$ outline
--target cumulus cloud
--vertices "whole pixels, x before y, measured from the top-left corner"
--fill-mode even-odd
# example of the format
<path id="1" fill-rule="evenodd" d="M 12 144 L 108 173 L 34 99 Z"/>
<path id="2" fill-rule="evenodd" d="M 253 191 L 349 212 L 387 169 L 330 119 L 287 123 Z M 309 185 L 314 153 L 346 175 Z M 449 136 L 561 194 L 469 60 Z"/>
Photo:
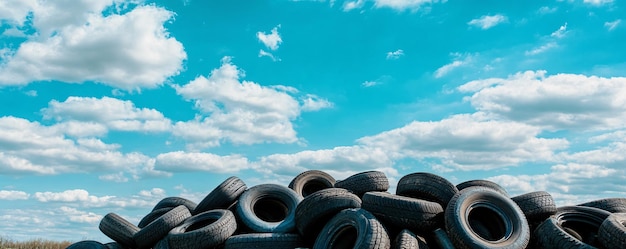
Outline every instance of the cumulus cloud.
<path id="1" fill-rule="evenodd" d="M 484 30 L 494 27 L 499 24 L 504 23 L 508 21 L 508 19 L 506 16 L 499 14 L 495 14 L 497 15 L 486 15 L 479 17 L 481 18 L 474 19 L 470 21 L 467 23 L 468 25 L 478 27 Z"/>
<path id="2" fill-rule="evenodd" d="M 171 121 L 163 116 L 164 115 L 155 109 L 143 108 L 138 108 L 130 101 L 107 97 L 98 98 L 84 97 L 76 97 L 72 96 L 61 102 L 55 100 L 49 101 L 49 107 L 41 110 L 45 118 L 60 121 L 71 121 L 68 126 L 69 132 L 76 132 L 71 129 L 84 125 L 94 125 L 93 129 L 99 129 L 98 124 L 113 130 L 128 131 L 161 132 L 171 130 Z M 78 135 L 84 133 L 79 131 Z M 92 132 L 85 132 L 89 134 Z"/>
<path id="3" fill-rule="evenodd" d="M 59 208 L 59 209 L 63 215 L 67 217 L 70 221 L 80 223 L 85 223 L 96 224 L 100 222 L 102 220 L 103 216 L 90 212 L 79 210 L 75 208 L 64 206 L 63 206 Z"/>
<path id="4" fill-rule="evenodd" d="M 35 199 L 41 202 L 78 202 L 78 201 L 86 203 L 98 203 L 105 202 L 109 200 L 115 196 L 106 196 L 100 197 L 94 196 L 89 194 L 87 190 L 81 189 L 74 189 L 72 190 L 68 190 L 61 192 L 37 192 L 33 195 Z"/>
<path id="5" fill-rule="evenodd" d="M 262 32 L 261 31 L 257 32 L 257 37 L 261 43 L 262 42 L 268 49 L 273 50 L 277 50 L 279 46 L 282 42 L 282 38 L 278 32 L 278 28 L 280 28 L 280 24 L 279 26 L 274 27 L 269 34 Z"/>
<path id="6" fill-rule="evenodd" d="M 613 3 L 613 0 L 583 0 L 584 3 L 596 6 L 600 6 Z"/>
<path id="7" fill-rule="evenodd" d="M 344 3 L 343 7 L 343 11 L 347 11 L 346 12 L 350 11 L 354 9 L 357 9 L 362 8 L 365 2 L 364 0 L 357 0 L 355 1 L 349 1 Z"/>
<path id="8" fill-rule="evenodd" d="M 618 27 L 621 22 L 621 19 L 617 19 L 617 20 L 610 22 L 605 22 L 604 25 L 609 31 L 613 31 L 614 29 Z"/>
<path id="9" fill-rule="evenodd" d="M 548 14 L 556 12 L 559 9 L 556 7 L 543 6 L 537 10 L 537 13 L 542 14 Z"/>
<path id="10" fill-rule="evenodd" d="M 607 78 L 574 74 L 561 74 L 546 76 L 546 71 L 527 71 L 504 78 L 496 78 L 472 81 L 458 87 L 459 91 L 473 94 L 466 98 L 476 109 L 486 113 L 511 120 L 539 126 L 553 130 L 575 129 L 588 130 L 608 130 L 626 127 L 626 78 L 621 77 Z"/>
<path id="11" fill-rule="evenodd" d="M 398 49 L 398 50 L 391 52 L 387 52 L 386 57 L 387 60 L 393 60 L 398 59 L 403 56 L 404 56 L 404 51 L 402 49 Z"/>
<path id="12" fill-rule="evenodd" d="M 182 68 L 182 63 L 186 58 L 186 54 L 181 43 L 174 38 L 170 37 L 163 24 L 171 19 L 174 13 L 153 5 L 139 6 L 123 14 L 102 15 L 102 11 L 113 4 L 112 0 L 101 0 L 99 1 L 55 1 L 45 5 L 35 1 L 33 6 L 27 6 L 27 13 L 20 9 L 10 11 L 11 19 L 18 23 L 24 21 L 16 16 L 33 13 L 33 27 L 39 34 L 20 44 L 19 48 L 5 55 L 0 65 L 0 85 L 23 85 L 35 81 L 60 81 L 74 83 L 93 81 L 128 90 L 157 87 L 169 77 L 178 74 Z"/>
<path id="13" fill-rule="evenodd" d="M 0 190 L 0 200 L 24 200 L 28 199 L 30 195 L 27 193 L 22 191 L 8 190 Z"/>
<path id="14" fill-rule="evenodd" d="M 295 95 L 299 92 L 295 88 L 282 86 L 265 86 L 249 81 L 239 81 L 245 75 L 231 62 L 229 57 L 225 57 L 222 61 L 222 66 L 212 71 L 209 77 L 200 76 L 183 86 L 173 85 L 177 92 L 187 100 L 194 101 L 195 105 L 201 112 L 194 120 L 177 122 L 173 129 L 173 134 L 190 142 L 192 147 L 197 148 L 219 145 L 221 140 L 228 140 L 236 144 L 250 144 L 266 142 L 293 143 L 299 141 L 291 121 L 298 117 L 302 111 L 313 111 L 332 105 L 327 100 L 313 95 L 304 95 L 302 99 L 302 106 Z"/>
<path id="15" fill-rule="evenodd" d="M 435 3 L 439 1 L 435 0 L 375 0 L 375 7 L 378 8 L 391 8 L 400 11 L 407 10 L 417 10 L 423 6 L 423 5 Z M 445 2 L 447 1 L 443 0 L 440 2 Z"/>
<path id="16" fill-rule="evenodd" d="M 247 158 L 240 155 L 233 155 L 221 156 L 209 153 L 176 151 L 160 154 L 156 157 L 155 169 L 159 170 L 175 172 L 194 171 L 204 171 L 216 173 L 235 173 L 250 167 Z"/>
<path id="17" fill-rule="evenodd" d="M 427 122 L 415 121 L 402 127 L 371 136 L 360 138 L 358 142 L 368 147 L 381 148 L 394 158 L 434 159 L 440 163 L 437 167 L 465 170 L 485 170 L 518 165 L 523 162 L 532 161 L 549 161 L 554 160 L 555 152 L 567 148 L 568 142 L 563 139 L 549 139 L 537 137 L 541 131 L 539 128 L 521 123 L 504 121 L 491 120 L 478 113 L 470 115 L 465 114 L 457 115 L 438 121 Z"/>

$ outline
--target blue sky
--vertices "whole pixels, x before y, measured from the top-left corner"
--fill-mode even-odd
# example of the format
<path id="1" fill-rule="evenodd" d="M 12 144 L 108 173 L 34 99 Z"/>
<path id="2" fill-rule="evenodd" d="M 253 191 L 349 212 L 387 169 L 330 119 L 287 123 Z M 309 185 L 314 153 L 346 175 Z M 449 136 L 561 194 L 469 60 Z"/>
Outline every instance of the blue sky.
<path id="1" fill-rule="evenodd" d="M 110 241 L 97 230 L 101 217 L 112 211 L 136 224 L 162 197 L 181 196 L 198 202 L 225 178 L 236 174 L 250 186 L 262 183 L 287 184 L 295 175 L 308 169 L 323 169 L 338 179 L 366 170 L 385 171 L 393 186 L 405 174 L 423 171 L 439 174 L 456 184 L 469 179 L 488 179 L 500 183 L 513 195 L 539 190 L 551 192 L 561 206 L 601 198 L 626 196 L 626 48 L 625 3 L 616 0 L 554 1 L 482 1 L 478 4 L 465 1 L 390 0 L 324 1 L 227 1 L 57 0 L 2 0 L 0 8 L 0 235 L 18 240 L 33 238 Z"/>

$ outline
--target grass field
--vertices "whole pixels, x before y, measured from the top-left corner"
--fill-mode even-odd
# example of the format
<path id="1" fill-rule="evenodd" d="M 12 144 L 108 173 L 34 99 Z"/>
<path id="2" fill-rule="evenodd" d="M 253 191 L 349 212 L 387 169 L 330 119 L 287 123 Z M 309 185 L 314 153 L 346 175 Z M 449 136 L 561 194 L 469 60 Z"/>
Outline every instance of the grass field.
<path id="1" fill-rule="evenodd" d="M 27 241 L 15 241 L 6 238 L 0 237 L 0 249 L 64 249 L 72 243 L 68 241 L 53 241 L 40 239 L 36 239 Z"/>

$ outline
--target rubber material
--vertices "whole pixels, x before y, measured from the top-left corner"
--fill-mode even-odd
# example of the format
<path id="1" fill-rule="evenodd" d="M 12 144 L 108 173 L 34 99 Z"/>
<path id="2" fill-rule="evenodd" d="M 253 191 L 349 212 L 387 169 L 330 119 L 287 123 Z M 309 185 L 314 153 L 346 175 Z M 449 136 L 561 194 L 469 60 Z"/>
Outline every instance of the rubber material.
<path id="1" fill-rule="evenodd" d="M 614 213 L 605 219 L 601 225 L 598 231 L 598 242 L 606 248 L 622 248 L 626 246 L 626 213 Z"/>
<path id="2" fill-rule="evenodd" d="M 253 233 L 249 234 L 244 234 L 232 236 L 226 240 L 224 245 L 224 249 L 247 249 L 251 248 L 262 249 L 287 249 L 300 248 L 304 246 L 298 234 L 280 233 Z"/>
<path id="3" fill-rule="evenodd" d="M 548 192 L 542 191 L 536 191 L 516 196 L 511 198 L 520 208 L 528 220 L 529 224 L 537 224 L 542 222 L 549 217 L 557 212 L 557 207 L 553 198 Z"/>
<path id="4" fill-rule="evenodd" d="M 474 179 L 476 180 L 470 180 L 457 184 L 456 186 L 459 191 L 466 188 L 475 186 L 479 186 L 491 188 L 501 193 L 506 196 L 508 196 L 508 193 L 505 188 L 496 183 L 492 181 L 479 179 Z"/>
<path id="5" fill-rule="evenodd" d="M 164 214 L 152 222 L 147 225 L 138 232 L 137 232 L 133 238 L 136 244 L 139 249 L 146 249 L 150 248 L 155 245 L 158 241 L 164 238 L 169 232 L 172 229 L 180 224 L 186 219 L 192 215 L 184 205 L 180 205 Z"/>
<path id="6" fill-rule="evenodd" d="M 291 189 L 281 185 L 273 184 L 262 184 L 253 187 L 245 191 L 239 199 L 236 212 L 240 221 L 248 228 L 254 232 L 263 233 L 288 233 L 295 230 L 295 210 L 302 198 Z"/>
<path id="7" fill-rule="evenodd" d="M 414 231 L 423 233 L 431 231 L 438 227 L 443 225 L 443 215 L 444 211 L 440 204 L 433 202 L 402 196 L 395 195 L 385 192 L 367 192 L 362 199 L 363 203 L 362 208 L 367 210 L 376 216 L 382 222 L 387 225 L 402 228 L 406 228 Z"/>
<path id="8" fill-rule="evenodd" d="M 215 210 L 207 211 L 193 216 L 187 219 L 181 224 L 170 231 L 168 235 L 169 245 L 170 249 L 193 249 L 212 248 L 222 243 L 236 231 L 237 227 L 235 217 L 231 211 L 222 209 L 217 209 Z"/>
<path id="9" fill-rule="evenodd" d="M 187 210 L 193 210 L 196 208 L 197 204 L 194 202 L 184 198 L 180 197 L 166 197 L 160 201 L 156 204 L 152 211 L 154 211 L 163 208 L 174 208 L 180 205 L 183 205 L 189 209 Z"/>
<path id="10" fill-rule="evenodd" d="M 603 222 L 611 213 L 604 210 L 590 207 L 578 206 L 566 206 L 558 208 L 557 213 L 546 220 L 538 226 L 534 232 L 534 235 L 538 245 L 542 248 L 549 249 L 572 248 L 582 248 L 587 249 L 596 248 L 599 244 L 597 240 L 598 229 Z"/>
<path id="11" fill-rule="evenodd" d="M 333 187 L 339 188 L 343 188 L 348 190 L 360 197 L 367 192 L 374 191 L 387 191 L 389 188 L 389 184 L 388 179 L 384 173 L 379 171 L 366 171 L 351 176 L 341 181 L 337 181 Z"/>
<path id="12" fill-rule="evenodd" d="M 369 212 L 364 209 L 346 209 L 334 216 L 324 227 L 315 242 L 313 249 L 344 248 L 373 249 L 386 249 L 390 248 L 390 239 L 382 224 Z"/>
<path id="13" fill-rule="evenodd" d="M 423 172 L 411 173 L 413 174 L 406 175 L 399 180 L 395 194 L 410 197 L 431 201 L 439 203 L 442 207 L 446 207 L 451 198 L 458 192 L 457 187 L 444 178 L 434 174 Z"/>
<path id="14" fill-rule="evenodd" d="M 242 180 L 235 176 L 231 176 L 224 181 L 220 184 L 207 195 L 196 207 L 191 213 L 196 214 L 203 212 L 208 211 L 215 209 L 226 209 L 234 203 L 241 195 L 247 188 L 246 184 Z"/>
<path id="15" fill-rule="evenodd" d="M 140 229 L 136 226 L 120 216 L 114 213 L 109 213 L 103 217 L 99 225 L 99 230 L 113 240 L 119 243 L 125 247 L 133 248 L 136 247 L 133 237 Z"/>
<path id="16" fill-rule="evenodd" d="M 415 235 L 414 233 L 407 229 L 403 229 L 395 238 L 391 247 L 393 249 L 427 249 L 428 247 L 425 242 L 423 238 L 420 237 Z"/>
<path id="17" fill-rule="evenodd" d="M 604 198 L 606 199 L 601 199 L 588 202 L 577 205 L 580 206 L 593 207 L 597 208 L 613 213 L 621 213 L 626 212 L 626 198 Z"/>
<path id="18" fill-rule="evenodd" d="M 311 194 L 320 190 L 333 187 L 336 181 L 333 177 L 325 172 L 318 170 L 309 170 L 299 174 L 289 183 L 288 187 L 295 191 L 298 194 L 303 197 L 306 197 Z"/>

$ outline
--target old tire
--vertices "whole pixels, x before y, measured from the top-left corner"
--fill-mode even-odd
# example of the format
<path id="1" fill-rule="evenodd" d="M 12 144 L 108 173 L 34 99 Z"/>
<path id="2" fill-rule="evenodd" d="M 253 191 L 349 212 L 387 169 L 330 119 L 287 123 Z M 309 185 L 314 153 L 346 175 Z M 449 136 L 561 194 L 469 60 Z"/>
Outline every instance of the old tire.
<path id="1" fill-rule="evenodd" d="M 606 248 L 618 248 L 626 246 L 626 213 L 613 213 L 603 221 L 598 231 L 598 242 Z"/>
<path id="2" fill-rule="evenodd" d="M 72 244 L 67 247 L 66 249 L 107 249 L 106 246 L 101 243 L 97 241 L 89 240 L 84 240 Z"/>
<path id="3" fill-rule="evenodd" d="M 490 188 L 482 187 L 470 187 L 461 191 L 452 198 L 446 208 L 445 215 L 445 224 L 448 235 L 456 248 L 463 249 L 493 248 L 510 249 L 524 249 L 528 245 L 530 237 L 530 228 L 524 215 L 518 206 L 509 198 Z"/>
<path id="4" fill-rule="evenodd" d="M 239 199 L 237 206 L 237 214 L 240 220 L 246 227 L 255 232 L 262 233 L 287 233 L 295 230 L 295 211 L 302 198 L 292 190 L 284 186 L 275 184 L 262 184 L 250 188 L 243 193 Z"/>
<path id="5" fill-rule="evenodd" d="M 466 188 L 470 187 L 479 186 L 490 188 L 495 190 L 508 197 L 508 193 L 505 188 L 504 188 L 498 184 L 492 181 L 479 179 L 474 179 L 476 180 L 470 180 L 457 184 L 456 186 L 459 191 Z"/>
<path id="6" fill-rule="evenodd" d="M 220 244 L 224 243 L 227 238 L 234 234 L 237 226 L 234 214 L 230 210 L 217 209 L 208 211 L 193 216 L 187 219 L 181 224 L 171 230 L 168 235 L 169 245 L 170 249 L 195 249 L 212 248 Z"/>
<path id="7" fill-rule="evenodd" d="M 196 214 L 203 212 L 208 211 L 215 209 L 226 209 L 237 200 L 246 189 L 247 187 L 245 183 L 242 180 L 235 176 L 231 176 L 225 180 L 209 193 L 196 207 L 191 213 Z"/>
<path id="8" fill-rule="evenodd" d="M 342 210 L 352 208 L 360 208 L 362 204 L 361 199 L 359 197 L 345 189 L 337 188 L 328 188 L 316 192 L 304 198 L 296 208 L 295 219 L 297 230 L 306 242 L 313 242 L 326 223 L 334 216 Z"/>
<path id="9" fill-rule="evenodd" d="M 347 209 L 340 212 L 331 219 L 324 227 L 315 242 L 313 249 L 341 248 L 376 249 L 390 249 L 390 239 L 382 224 L 370 213 L 364 209 Z"/>
<path id="10" fill-rule="evenodd" d="M 612 213 L 621 213 L 626 212 L 626 198 L 604 198 L 606 199 L 601 199 L 583 203 L 578 205 L 578 206 L 582 206 L 598 208 Z"/>
<path id="11" fill-rule="evenodd" d="M 99 225 L 99 230 L 113 240 L 124 246 L 124 247 L 133 248 L 135 247 L 135 242 L 132 237 L 141 229 L 136 226 L 120 216 L 114 213 L 109 213 L 103 217 Z"/>
<path id="12" fill-rule="evenodd" d="M 172 229 L 180 224 L 186 219 L 192 215 L 184 205 L 180 205 L 164 214 L 144 227 L 133 236 L 134 241 L 139 249 L 145 249 L 150 248 L 156 244 L 160 240 L 164 238 L 169 232 Z"/>
<path id="13" fill-rule="evenodd" d="M 309 170 L 299 174 L 289 183 L 288 187 L 293 190 L 302 197 L 306 197 L 311 194 L 320 190 L 333 187 L 336 181 L 333 177 L 325 172 L 317 170 Z"/>
<path id="14" fill-rule="evenodd" d="M 152 211 L 157 210 L 163 208 L 169 208 L 171 209 L 176 207 L 180 205 L 183 205 L 189 209 L 187 210 L 193 210 L 196 208 L 197 204 L 194 202 L 190 200 L 180 197 L 167 197 L 159 201 L 152 210 Z"/>
<path id="15" fill-rule="evenodd" d="M 373 214 L 383 223 L 392 227 L 407 228 L 413 231 L 425 233 L 433 230 L 443 224 L 443 214 L 444 210 L 440 204 L 433 202 L 402 196 L 395 195 L 385 192 L 367 192 L 362 198 L 362 208 Z"/>
<path id="16" fill-rule="evenodd" d="M 414 233 L 407 229 L 403 229 L 395 238 L 391 247 L 393 249 L 427 249 L 428 247 L 425 242 L 424 239 L 414 234 Z"/>
<path id="17" fill-rule="evenodd" d="M 592 249 L 598 246 L 597 236 L 600 225 L 611 214 L 604 210 L 590 207 L 576 206 L 559 207 L 557 213 L 543 222 L 535 229 L 534 233 L 539 247 L 547 249 L 576 248 Z"/>
<path id="18" fill-rule="evenodd" d="M 557 212 L 557 207 L 553 198 L 548 192 L 542 191 L 536 191 L 516 196 L 511 198 L 520 208 L 526 217 L 527 221 L 531 224 L 538 224 L 542 222 L 549 217 Z"/>
<path id="19" fill-rule="evenodd" d="M 397 186 L 396 193 L 398 195 L 422 199 L 439 203 L 442 207 L 446 207 L 451 198 L 458 192 L 457 187 L 444 178 L 434 174 L 423 172 L 419 172 L 403 176 L 399 181 Z"/>
<path id="20" fill-rule="evenodd" d="M 282 233 L 251 233 L 249 234 L 244 234 L 232 236 L 227 239 L 224 245 L 224 249 L 246 249 L 250 248 L 263 249 L 287 249 L 300 248 L 304 246 L 298 234 Z"/>
<path id="21" fill-rule="evenodd" d="M 387 191 L 389 188 L 389 184 L 388 179 L 384 173 L 379 171 L 367 171 L 365 172 L 357 173 L 341 181 L 337 181 L 334 186 L 336 188 L 343 188 L 348 190 L 360 197 L 366 192 L 375 191 Z"/>

